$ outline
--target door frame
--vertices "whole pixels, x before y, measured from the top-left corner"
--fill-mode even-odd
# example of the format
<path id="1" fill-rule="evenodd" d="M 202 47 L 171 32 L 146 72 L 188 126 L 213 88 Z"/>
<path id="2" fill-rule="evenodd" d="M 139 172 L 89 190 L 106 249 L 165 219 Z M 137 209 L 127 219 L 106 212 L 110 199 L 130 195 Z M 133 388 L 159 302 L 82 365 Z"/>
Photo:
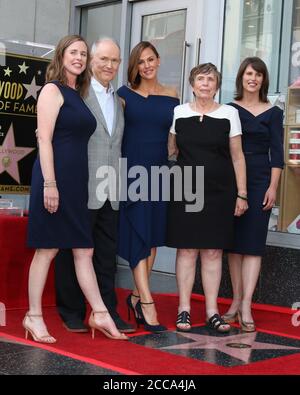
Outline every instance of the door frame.
<path id="1" fill-rule="evenodd" d="M 179 92 L 183 102 L 189 98 L 190 94 L 190 90 L 187 82 L 190 69 L 196 65 L 198 59 L 201 55 L 200 51 L 203 13 L 203 1 L 195 0 L 172 0 L 172 3 L 168 0 L 149 0 L 147 1 L 138 2 L 133 4 L 132 15 L 131 41 L 130 45 L 132 49 L 142 38 L 142 20 L 143 16 L 151 15 L 181 10 L 187 10 L 186 19 L 186 28 L 184 52 L 182 55 L 183 62 L 182 73 L 183 79 L 181 87 L 183 92 Z"/>
<path id="2" fill-rule="evenodd" d="M 182 4 L 190 3 L 196 2 L 195 15 L 202 15 L 203 10 L 202 27 L 197 24 L 195 33 L 201 38 L 201 45 L 200 62 L 213 62 L 220 70 L 222 57 L 223 32 L 225 8 L 225 0 L 172 0 L 172 2 L 169 0 L 122 0 L 121 34 L 120 42 L 122 61 L 119 70 L 118 76 L 119 84 L 127 83 L 127 71 L 130 48 L 132 43 L 131 37 L 132 35 L 132 16 L 134 8 L 140 4 L 152 4 L 151 14 L 155 10 L 159 10 L 162 4 L 180 2 L 181 4 L 179 9 L 183 9 Z M 110 4 L 117 0 L 72 0 L 70 17 L 69 30 L 70 34 L 78 34 L 80 29 L 80 16 L 82 7 Z M 195 53 L 196 48 L 188 48 Z M 189 67 L 195 64 L 191 63 Z"/>

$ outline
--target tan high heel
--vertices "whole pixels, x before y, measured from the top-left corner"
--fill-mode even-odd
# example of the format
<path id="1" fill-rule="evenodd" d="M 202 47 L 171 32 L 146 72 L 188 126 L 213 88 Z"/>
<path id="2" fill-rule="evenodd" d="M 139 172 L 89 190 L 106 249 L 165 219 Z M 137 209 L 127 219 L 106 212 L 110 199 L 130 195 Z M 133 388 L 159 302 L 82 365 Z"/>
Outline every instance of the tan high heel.
<path id="1" fill-rule="evenodd" d="M 240 311 L 238 311 L 238 317 L 239 323 L 241 327 L 242 331 L 247 332 L 254 332 L 256 331 L 256 327 L 254 322 L 246 322 L 242 320 L 242 315 Z"/>
<path id="2" fill-rule="evenodd" d="M 42 317 L 42 315 L 36 315 L 30 314 L 27 312 L 23 320 L 22 325 L 25 330 L 25 339 L 28 339 L 28 334 L 30 334 L 33 340 L 36 342 L 47 344 L 51 344 L 56 343 L 57 340 L 53 337 L 50 334 L 39 337 L 36 334 L 32 328 L 29 328 L 28 324 L 26 324 L 26 319 L 29 318 L 29 319 L 32 317 Z"/>
<path id="3" fill-rule="evenodd" d="M 230 314 L 226 313 L 220 317 L 225 321 L 225 322 L 229 324 L 233 323 L 238 322 L 238 312 L 237 312 Z"/>
<path id="4" fill-rule="evenodd" d="M 103 327 L 102 327 L 95 322 L 94 315 L 98 313 L 101 314 L 108 314 L 110 313 L 106 310 L 104 311 L 92 311 L 89 319 L 88 323 L 91 329 L 92 335 L 92 339 L 96 338 L 95 337 L 95 330 L 99 330 L 100 331 L 107 337 L 111 339 L 118 340 L 128 340 L 128 338 L 124 333 L 120 333 L 120 335 L 118 336 L 113 336 L 109 330 Z"/>

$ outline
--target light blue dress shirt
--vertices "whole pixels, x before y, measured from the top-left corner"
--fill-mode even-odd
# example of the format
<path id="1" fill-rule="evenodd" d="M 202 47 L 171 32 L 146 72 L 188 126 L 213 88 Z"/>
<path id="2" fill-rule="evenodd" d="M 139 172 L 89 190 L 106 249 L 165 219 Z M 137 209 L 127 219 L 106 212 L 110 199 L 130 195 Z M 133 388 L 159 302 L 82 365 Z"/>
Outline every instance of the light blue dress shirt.
<path id="1" fill-rule="evenodd" d="M 109 134 L 112 135 L 113 124 L 114 118 L 114 90 L 111 84 L 108 88 L 105 87 L 93 77 L 92 76 L 91 83 L 93 88 L 105 119 Z"/>

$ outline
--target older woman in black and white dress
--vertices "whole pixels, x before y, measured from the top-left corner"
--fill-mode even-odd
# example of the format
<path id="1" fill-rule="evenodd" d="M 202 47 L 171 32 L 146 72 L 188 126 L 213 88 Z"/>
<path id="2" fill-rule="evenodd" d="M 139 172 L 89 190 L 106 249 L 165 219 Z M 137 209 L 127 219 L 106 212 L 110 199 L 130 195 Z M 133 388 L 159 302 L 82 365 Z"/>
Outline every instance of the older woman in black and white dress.
<path id="1" fill-rule="evenodd" d="M 219 332 L 228 332 L 230 328 L 219 315 L 217 302 L 222 270 L 222 251 L 233 246 L 234 234 L 234 216 L 241 216 L 247 208 L 247 201 L 245 161 L 241 146 L 241 126 L 237 110 L 231 106 L 218 104 L 214 99 L 221 83 L 221 75 L 213 64 L 207 63 L 195 67 L 190 74 L 190 82 L 196 101 L 175 107 L 174 118 L 169 141 L 169 155 L 178 150 L 177 164 L 183 171 L 186 166 L 190 166 L 195 170 L 196 166 L 204 166 L 204 206 L 201 211 L 193 212 L 187 212 L 186 205 L 192 203 L 185 200 L 179 202 L 172 200 L 169 207 L 168 228 L 168 246 L 177 248 L 176 271 L 179 293 L 179 305 L 177 321 L 177 329 L 182 332 L 191 330 L 190 311 L 190 301 L 195 275 L 196 260 L 199 254 L 201 259 L 201 273 L 206 304 L 206 319 L 209 326 Z M 194 171 L 192 183 L 192 192 L 196 192 L 196 179 Z"/>

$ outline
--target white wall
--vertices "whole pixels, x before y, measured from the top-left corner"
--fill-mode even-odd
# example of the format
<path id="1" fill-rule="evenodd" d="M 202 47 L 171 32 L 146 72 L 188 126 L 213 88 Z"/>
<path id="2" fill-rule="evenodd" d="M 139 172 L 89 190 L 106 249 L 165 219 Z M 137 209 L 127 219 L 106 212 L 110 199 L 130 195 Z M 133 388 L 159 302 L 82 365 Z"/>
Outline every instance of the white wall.
<path id="1" fill-rule="evenodd" d="M 68 34 L 69 29 L 70 11 L 70 6 L 71 0 L 0 0 L 0 38 L 10 40 L 14 39 L 18 40 L 35 42 L 45 44 L 56 45 L 60 38 Z"/>

